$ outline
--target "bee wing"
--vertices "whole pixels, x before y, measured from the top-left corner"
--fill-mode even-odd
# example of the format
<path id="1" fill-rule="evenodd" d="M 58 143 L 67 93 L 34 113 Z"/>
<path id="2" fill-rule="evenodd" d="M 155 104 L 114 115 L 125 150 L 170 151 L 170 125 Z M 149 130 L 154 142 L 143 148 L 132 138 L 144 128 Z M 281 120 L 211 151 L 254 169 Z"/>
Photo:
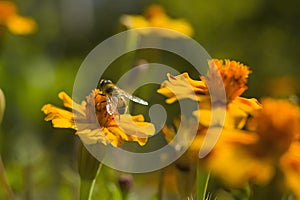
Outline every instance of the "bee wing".
<path id="1" fill-rule="evenodd" d="M 107 101 L 106 108 L 107 112 L 111 115 L 113 115 L 115 112 L 117 108 L 118 104 L 118 98 L 115 96 L 106 95 L 106 103 Z"/>
<path id="2" fill-rule="evenodd" d="M 120 92 L 122 96 L 124 96 L 129 99 L 133 101 L 134 102 L 144 105 L 148 105 L 148 102 L 138 97 L 132 95 L 124 91 L 119 89 L 119 93 Z"/>

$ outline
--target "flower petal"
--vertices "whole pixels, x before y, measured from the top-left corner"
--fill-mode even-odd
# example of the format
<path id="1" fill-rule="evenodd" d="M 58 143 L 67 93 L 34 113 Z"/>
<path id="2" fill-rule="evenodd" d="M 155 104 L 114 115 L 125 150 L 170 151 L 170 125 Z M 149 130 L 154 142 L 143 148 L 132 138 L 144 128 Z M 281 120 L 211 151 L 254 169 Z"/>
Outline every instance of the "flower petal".
<path id="1" fill-rule="evenodd" d="M 105 145 L 107 145 L 109 142 L 105 135 L 101 130 L 102 129 L 93 129 L 95 130 L 87 129 L 83 129 L 85 130 L 77 131 L 76 133 L 81 139 L 84 144 L 92 144 L 101 143 Z"/>
<path id="2" fill-rule="evenodd" d="M 188 75 L 187 73 L 183 73 L 183 74 L 176 76 L 172 76 L 174 75 L 167 74 L 168 78 L 168 81 L 164 81 L 161 86 L 161 88 L 157 90 L 157 92 L 169 98 L 165 101 L 169 104 L 181 99 L 191 99 L 195 101 L 199 100 L 200 97 L 201 99 L 201 95 L 207 94 L 207 89 L 204 83 L 205 82 L 192 80 Z"/>
<path id="3" fill-rule="evenodd" d="M 47 104 L 42 107 L 42 111 L 47 115 L 45 118 L 46 121 L 50 121 L 52 120 L 53 127 L 58 128 L 71 128 L 76 130 L 77 129 L 73 119 L 73 113 L 60 108 L 54 106 L 50 104 Z"/>
<path id="4" fill-rule="evenodd" d="M 58 96 L 63 102 L 65 107 L 70 108 L 78 112 L 84 116 L 86 115 L 85 110 L 86 102 L 83 101 L 81 104 L 78 104 L 72 100 L 70 96 L 69 96 L 64 92 L 60 92 L 58 95 Z"/>

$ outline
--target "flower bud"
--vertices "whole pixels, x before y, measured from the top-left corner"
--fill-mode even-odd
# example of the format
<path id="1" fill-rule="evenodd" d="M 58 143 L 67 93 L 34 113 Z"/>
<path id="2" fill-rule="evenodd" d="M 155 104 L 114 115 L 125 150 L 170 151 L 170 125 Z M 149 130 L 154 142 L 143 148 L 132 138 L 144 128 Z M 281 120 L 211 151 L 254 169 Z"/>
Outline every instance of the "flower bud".
<path id="1" fill-rule="evenodd" d="M 120 189 L 122 193 L 123 199 L 126 199 L 129 192 L 132 187 L 133 183 L 133 179 L 132 175 L 128 174 L 122 174 L 124 175 L 120 175 L 118 179 L 118 184 Z"/>

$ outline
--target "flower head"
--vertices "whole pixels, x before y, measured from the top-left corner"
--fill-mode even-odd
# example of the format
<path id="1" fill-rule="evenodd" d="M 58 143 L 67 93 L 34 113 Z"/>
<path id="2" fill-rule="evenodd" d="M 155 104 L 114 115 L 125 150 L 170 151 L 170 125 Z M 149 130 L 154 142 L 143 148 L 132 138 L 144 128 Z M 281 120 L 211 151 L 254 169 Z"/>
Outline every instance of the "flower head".
<path id="1" fill-rule="evenodd" d="M 253 118 L 250 119 L 248 123 L 248 129 L 254 131 L 259 135 L 260 139 L 258 145 L 256 149 L 263 150 L 261 151 L 265 153 L 269 153 L 274 156 L 279 155 L 288 150 L 290 146 L 292 141 L 299 139 L 300 133 L 299 121 L 300 119 L 300 112 L 298 107 L 288 101 L 284 100 L 276 100 L 269 98 L 262 100 L 263 109 L 253 113 Z"/>
<path id="2" fill-rule="evenodd" d="M 213 85 L 212 88 L 216 89 L 224 87 L 226 92 L 227 102 L 231 102 L 232 101 L 241 95 L 247 88 L 246 84 L 247 82 L 248 76 L 251 72 L 247 66 L 235 61 L 231 61 L 227 59 L 223 60 L 214 59 L 209 61 L 209 71 L 207 75 L 206 76 L 202 76 L 201 79 L 207 84 Z M 221 79 L 222 77 L 223 82 L 218 81 L 217 74 L 218 73 L 220 73 Z M 215 93 L 218 94 L 219 92 Z"/>
<path id="3" fill-rule="evenodd" d="M 300 198 L 299 190 L 300 180 L 300 144 L 299 137 L 300 123 L 299 125 L 300 116 L 299 107 L 285 100 L 264 99 L 262 101 L 263 109 L 254 112 L 253 117 L 248 121 L 246 131 L 238 131 L 250 136 L 257 138 L 248 143 L 243 143 L 242 140 L 236 140 L 236 142 L 226 139 L 226 135 L 222 134 L 220 139 L 211 154 L 204 158 L 203 162 L 206 166 L 215 175 L 231 186 L 238 187 L 245 185 L 248 181 L 261 185 L 268 183 L 272 179 L 279 169 L 284 176 L 287 189 L 292 191 Z"/>
<path id="4" fill-rule="evenodd" d="M 47 121 L 52 121 L 53 127 L 60 128 L 71 128 L 75 130 L 77 135 L 81 138 L 84 143 L 88 144 L 92 144 L 100 142 L 104 144 L 111 144 L 114 146 L 121 146 L 126 141 L 135 141 L 142 145 L 146 143 L 149 135 L 153 135 L 155 131 L 154 127 L 151 123 L 145 122 L 142 115 L 132 116 L 128 114 L 124 114 L 117 116 L 109 115 L 106 109 L 106 98 L 98 89 L 94 89 L 87 97 L 87 100 L 79 104 L 75 102 L 64 92 L 59 93 L 59 98 L 63 101 L 66 108 L 73 109 L 73 113 L 68 110 L 58 108 L 50 104 L 43 106 L 42 111 L 47 115 L 45 119 Z"/>
<path id="5" fill-rule="evenodd" d="M 185 99 L 190 99 L 199 102 L 199 110 L 195 111 L 193 115 L 199 116 L 200 124 L 201 124 L 207 127 L 211 125 L 210 120 L 212 115 L 211 108 L 211 100 L 214 99 L 222 107 L 226 106 L 226 110 L 227 112 L 225 122 L 225 127 L 237 128 L 241 128 L 245 125 L 248 115 L 261 108 L 261 106 L 255 98 L 250 99 L 239 97 L 247 88 L 246 84 L 248 75 L 251 72 L 248 67 L 235 61 L 226 60 L 224 65 L 222 60 L 213 59 L 209 61 L 209 70 L 206 76 L 200 76 L 201 80 L 192 80 L 186 72 L 177 76 L 168 75 L 168 80 L 163 82 L 157 92 L 167 97 L 166 102 L 170 104 L 178 100 Z M 212 93 L 215 95 L 222 94 L 221 89 L 225 90 L 226 95 L 226 99 L 223 99 L 221 95 L 212 98 L 210 95 L 208 85 L 217 92 Z"/>
<path id="6" fill-rule="evenodd" d="M 3 25 L 7 27 L 12 33 L 21 35 L 34 33 L 35 32 L 37 28 L 37 24 L 36 23 L 32 18 L 20 16 L 18 13 L 17 7 L 16 6 L 13 2 L 9 1 L 0 1 L 0 25 Z"/>
<path id="7" fill-rule="evenodd" d="M 157 5 L 150 5 L 146 10 L 144 16 L 138 15 L 126 15 L 122 16 L 120 20 L 123 25 L 124 25 L 129 29 L 138 28 L 153 27 L 170 29 L 176 31 L 180 32 L 188 36 L 192 36 L 193 34 L 193 30 L 191 26 L 188 22 L 183 19 L 172 19 L 168 16 L 166 14 L 164 10 L 161 6 Z M 173 35 L 168 32 L 165 36 L 169 37 L 173 37 L 177 35 Z M 149 32 L 144 32 L 141 29 L 141 33 L 147 33 Z M 161 34 L 165 34 L 165 32 L 160 32 Z"/>

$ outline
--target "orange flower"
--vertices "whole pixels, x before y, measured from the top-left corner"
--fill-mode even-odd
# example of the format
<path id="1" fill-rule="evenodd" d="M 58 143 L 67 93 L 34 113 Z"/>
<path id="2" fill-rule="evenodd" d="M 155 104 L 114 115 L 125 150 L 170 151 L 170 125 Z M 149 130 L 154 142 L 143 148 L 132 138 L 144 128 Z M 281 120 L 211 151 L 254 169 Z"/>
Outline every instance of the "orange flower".
<path id="1" fill-rule="evenodd" d="M 209 98 L 202 97 L 209 95 L 207 84 L 212 85 L 212 89 L 224 88 L 226 92 L 227 104 L 230 103 L 242 94 L 247 88 L 246 84 L 248 76 L 251 72 L 248 67 L 240 63 L 235 61 L 226 60 L 224 65 L 222 60 L 214 59 L 208 62 L 209 66 L 209 73 L 205 76 L 201 76 L 201 81 L 192 80 L 187 73 L 184 73 L 175 77 L 169 74 L 168 75 L 169 81 L 165 81 L 162 85 L 158 92 L 168 97 L 166 101 L 168 103 L 172 103 L 178 99 L 189 98 L 196 101 L 199 100 L 209 100 Z M 217 75 L 219 72 L 223 81 L 221 82 L 218 80 Z M 191 90 L 195 92 L 196 96 L 191 94 Z M 175 95 L 174 91 L 179 92 Z M 215 93 L 218 94 L 218 92 Z"/>
<path id="2" fill-rule="evenodd" d="M 299 188 L 300 184 L 300 143 L 299 139 L 300 129 L 300 114 L 299 107 L 289 102 L 284 100 L 265 99 L 262 101 L 263 109 L 255 112 L 247 125 L 247 130 L 243 132 L 249 136 L 256 136 L 258 139 L 248 144 L 242 143 L 242 140 L 234 143 L 224 139 L 226 136 L 222 134 L 220 139 L 214 149 L 212 153 L 203 160 L 207 168 L 229 185 L 236 187 L 242 186 L 249 181 L 259 184 L 267 184 L 274 176 L 277 169 L 280 169 L 284 177 L 286 183 L 286 187 L 297 195 L 298 199 L 300 198 Z"/>
<path id="3" fill-rule="evenodd" d="M 241 95 L 247 88 L 246 84 L 247 82 L 248 76 L 251 72 L 248 67 L 238 62 L 225 59 L 225 63 L 223 60 L 214 59 L 209 61 L 209 71 L 207 75 L 205 76 L 201 76 L 201 78 L 206 84 L 212 85 L 212 88 L 216 89 L 224 87 L 226 92 L 227 102 L 229 103 Z M 216 76 L 219 72 L 222 78 L 223 82 L 219 82 Z M 217 95 L 220 92 L 216 92 Z"/>
<path id="4" fill-rule="evenodd" d="M 31 18 L 27 17 L 23 17 L 19 15 L 18 15 L 16 6 L 13 2 L 9 1 L 0 1 L 0 25 L 3 25 L 7 27 L 12 33 L 21 35 L 34 33 L 37 29 L 37 25 L 35 21 Z"/>
<path id="5" fill-rule="evenodd" d="M 188 36 L 192 36 L 193 34 L 193 30 L 190 24 L 186 21 L 182 19 L 172 19 L 168 16 L 166 14 L 164 10 L 161 6 L 157 5 L 152 5 L 147 8 L 145 13 L 144 16 L 138 15 L 126 15 L 122 16 L 120 20 L 122 24 L 126 26 L 129 29 L 138 28 L 153 27 L 170 29 L 176 31 L 180 32 Z M 167 32 L 161 31 L 160 33 L 167 37 L 176 37 L 175 33 L 174 35 L 169 32 Z M 141 29 L 140 32 L 146 34 L 149 32 L 146 32 Z"/>
<path id="6" fill-rule="evenodd" d="M 293 104 L 285 100 L 276 100 L 268 98 L 262 100 L 263 109 L 254 113 L 252 118 L 249 120 L 247 128 L 250 130 L 254 131 L 259 135 L 260 139 L 257 145 L 256 149 L 261 150 L 265 154 L 270 153 L 274 157 L 280 156 L 284 152 L 288 150 L 292 141 L 299 139 L 300 133 L 299 125 L 300 113 L 299 108 Z"/>
<path id="7" fill-rule="evenodd" d="M 73 109 L 73 113 L 70 111 L 56 107 L 50 104 L 43 106 L 42 111 L 47 115 L 45 119 L 47 121 L 52 121 L 53 127 L 60 128 L 71 128 L 76 130 L 76 134 L 80 137 L 85 144 L 92 144 L 100 142 L 104 144 L 111 144 L 114 146 L 121 146 L 126 141 L 135 141 L 144 146 L 149 135 L 153 135 L 155 131 L 153 124 L 145 122 L 142 115 L 132 116 L 125 114 L 117 116 L 109 115 L 106 109 L 106 98 L 98 89 L 94 89 L 87 98 L 87 101 L 83 101 L 81 104 L 78 104 L 71 99 L 67 94 L 63 92 L 59 93 L 59 98 L 63 101 L 66 108 Z"/>
<path id="8" fill-rule="evenodd" d="M 225 100 L 218 96 L 213 99 L 217 99 L 221 105 L 219 109 L 220 113 L 225 111 L 221 109 L 226 109 L 225 127 L 232 128 L 241 128 L 245 125 L 248 115 L 261 108 L 261 106 L 255 98 L 250 99 L 239 97 L 247 88 L 246 85 L 248 75 L 251 71 L 246 66 L 237 62 L 226 60 L 224 66 L 222 60 L 213 59 L 209 61 L 209 73 L 205 76 L 200 76 L 201 80 L 192 80 L 186 72 L 177 76 L 167 75 L 169 80 L 163 82 L 160 89 L 157 92 L 166 96 L 167 97 L 166 102 L 170 104 L 181 99 L 190 99 L 199 102 L 199 110 L 195 111 L 194 115 L 199 117 L 200 123 L 201 124 L 207 127 L 209 126 L 212 113 L 211 108 L 211 99 L 207 85 L 208 84 L 215 90 L 225 88 L 226 98 Z M 217 73 L 219 72 L 222 79 L 221 83 L 217 77 Z M 215 91 L 214 94 L 221 94 L 222 92 Z M 221 106 L 225 103 L 227 104 L 226 108 Z"/>

